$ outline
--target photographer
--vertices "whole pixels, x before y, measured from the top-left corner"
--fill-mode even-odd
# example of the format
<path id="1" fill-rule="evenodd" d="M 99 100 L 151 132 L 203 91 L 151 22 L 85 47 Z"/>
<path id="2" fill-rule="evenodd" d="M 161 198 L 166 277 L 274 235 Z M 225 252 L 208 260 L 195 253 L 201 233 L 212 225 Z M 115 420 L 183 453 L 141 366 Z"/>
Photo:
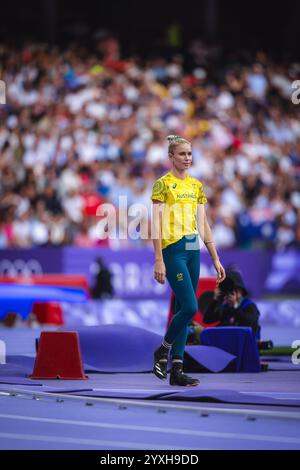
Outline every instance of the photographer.
<path id="1" fill-rule="evenodd" d="M 204 315 L 203 321 L 208 324 L 220 321 L 219 326 L 232 326 L 251 327 L 257 340 L 260 339 L 259 311 L 255 303 L 250 298 L 240 273 L 235 270 L 229 270 L 226 274 L 226 279 L 216 288 L 212 299 L 203 313 Z"/>

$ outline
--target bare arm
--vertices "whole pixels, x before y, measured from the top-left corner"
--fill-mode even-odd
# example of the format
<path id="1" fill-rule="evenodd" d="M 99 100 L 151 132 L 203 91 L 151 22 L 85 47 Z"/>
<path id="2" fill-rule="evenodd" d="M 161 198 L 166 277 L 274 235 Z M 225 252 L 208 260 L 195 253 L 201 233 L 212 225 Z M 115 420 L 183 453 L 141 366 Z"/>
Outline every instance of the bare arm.
<path id="1" fill-rule="evenodd" d="M 207 218 L 204 204 L 198 204 L 197 209 L 197 223 L 198 229 L 200 236 L 206 247 L 213 261 L 213 263 L 218 274 L 217 283 L 221 282 L 226 278 L 225 270 L 220 262 L 214 243 L 211 229 L 208 222 Z"/>
<path id="2" fill-rule="evenodd" d="M 152 239 L 154 248 L 155 256 L 154 278 L 160 283 L 163 284 L 165 283 L 166 270 L 162 254 L 162 245 L 161 241 L 162 231 L 162 220 L 164 207 L 164 203 L 157 200 L 153 200 L 153 204 L 152 209 L 153 209 L 152 216 Z"/>

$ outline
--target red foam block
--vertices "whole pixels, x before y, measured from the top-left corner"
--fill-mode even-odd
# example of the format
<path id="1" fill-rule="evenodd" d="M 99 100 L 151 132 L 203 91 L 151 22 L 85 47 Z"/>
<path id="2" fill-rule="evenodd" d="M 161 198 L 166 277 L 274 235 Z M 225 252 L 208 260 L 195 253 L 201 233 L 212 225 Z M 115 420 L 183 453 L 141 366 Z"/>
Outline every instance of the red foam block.
<path id="1" fill-rule="evenodd" d="M 77 332 L 42 332 L 39 339 L 37 355 L 34 366 L 33 372 L 31 376 L 32 379 L 85 379 L 89 378 L 84 373 L 78 334 Z"/>
<path id="2" fill-rule="evenodd" d="M 62 308 L 60 304 L 56 302 L 34 302 L 32 307 L 32 311 L 35 315 L 37 320 L 40 324 L 44 324 L 63 325 L 64 321 Z"/>

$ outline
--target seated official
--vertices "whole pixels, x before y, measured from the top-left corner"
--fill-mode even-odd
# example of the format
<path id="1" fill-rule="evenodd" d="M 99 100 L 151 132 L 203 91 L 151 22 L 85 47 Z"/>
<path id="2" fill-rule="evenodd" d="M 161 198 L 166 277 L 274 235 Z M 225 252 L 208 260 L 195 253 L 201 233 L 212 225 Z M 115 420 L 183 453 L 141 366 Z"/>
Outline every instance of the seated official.
<path id="1" fill-rule="evenodd" d="M 229 271 L 226 275 L 226 279 L 215 289 L 213 297 L 203 313 L 203 319 L 206 324 L 214 323 L 219 321 L 221 323 L 217 326 L 230 326 L 251 327 L 256 338 L 256 339 L 260 339 L 259 311 L 255 303 L 250 298 L 239 271 Z"/>

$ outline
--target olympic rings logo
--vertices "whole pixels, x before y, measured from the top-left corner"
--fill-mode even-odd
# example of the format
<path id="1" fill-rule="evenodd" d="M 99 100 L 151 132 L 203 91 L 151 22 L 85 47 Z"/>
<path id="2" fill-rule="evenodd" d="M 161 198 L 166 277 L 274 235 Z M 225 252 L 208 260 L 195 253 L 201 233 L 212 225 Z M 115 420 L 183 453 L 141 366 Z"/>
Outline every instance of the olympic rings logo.
<path id="1" fill-rule="evenodd" d="M 0 275 L 11 276 L 21 275 L 26 276 L 43 274 L 43 270 L 41 264 L 35 259 L 30 259 L 26 261 L 22 259 L 17 259 L 13 261 L 8 259 L 2 259 L 0 262 Z"/>

